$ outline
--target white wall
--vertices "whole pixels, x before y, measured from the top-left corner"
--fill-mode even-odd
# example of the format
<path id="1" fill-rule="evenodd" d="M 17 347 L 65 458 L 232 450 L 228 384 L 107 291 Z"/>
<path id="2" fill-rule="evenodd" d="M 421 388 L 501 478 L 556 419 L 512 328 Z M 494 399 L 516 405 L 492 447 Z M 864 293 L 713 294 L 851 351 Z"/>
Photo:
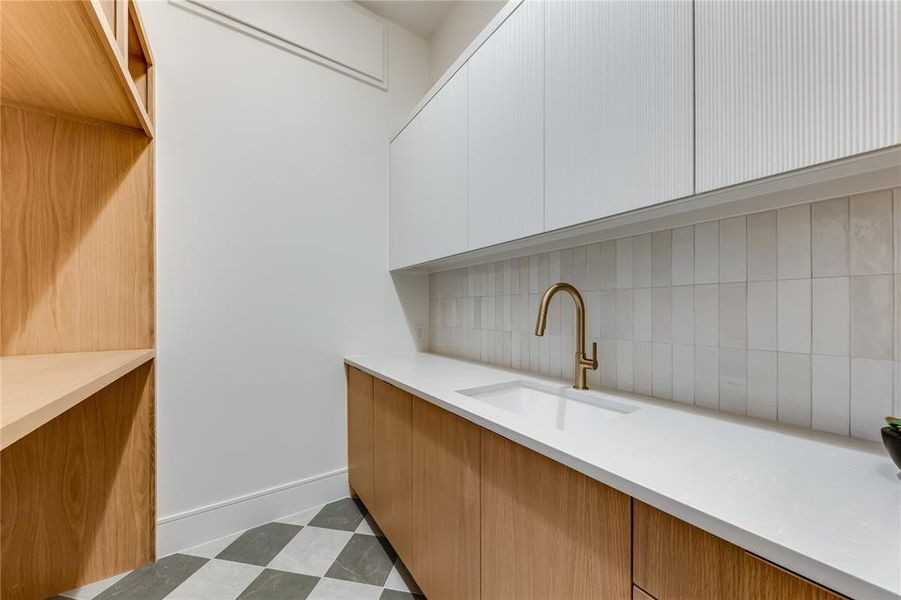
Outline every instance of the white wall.
<path id="1" fill-rule="evenodd" d="M 425 92 L 428 84 L 427 43 L 393 24 L 389 29 L 389 91 L 381 90 L 240 33 L 170 2 L 141 3 L 157 68 L 157 416 L 159 551 L 160 555 L 346 494 L 345 390 L 342 355 L 414 349 L 412 324 L 427 323 L 427 293 L 425 277 L 395 284 L 388 272 L 387 168 L 389 136 Z"/>
<path id="2" fill-rule="evenodd" d="M 430 84 L 438 80 L 448 67 L 452 64 L 506 3 L 506 0 L 470 0 L 457 3 L 445 18 L 429 39 L 429 62 Z"/>

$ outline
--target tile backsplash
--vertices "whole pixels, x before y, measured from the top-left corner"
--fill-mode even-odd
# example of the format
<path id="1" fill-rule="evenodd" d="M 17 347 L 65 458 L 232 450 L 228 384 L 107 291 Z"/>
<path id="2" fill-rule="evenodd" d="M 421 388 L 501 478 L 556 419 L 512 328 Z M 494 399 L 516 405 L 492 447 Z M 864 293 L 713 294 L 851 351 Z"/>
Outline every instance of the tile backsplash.
<path id="1" fill-rule="evenodd" d="M 901 410 L 901 187 L 692 225 L 429 275 L 431 351 L 476 360 L 551 377 L 571 378 L 574 358 L 574 311 L 569 298 L 559 294 L 552 303 L 545 337 L 533 335 L 539 297 L 552 282 L 567 281 L 579 288 L 586 302 L 588 342 L 598 342 L 599 369 L 588 373 L 590 385 L 618 389 L 855 437 L 878 440 L 883 416 Z"/>

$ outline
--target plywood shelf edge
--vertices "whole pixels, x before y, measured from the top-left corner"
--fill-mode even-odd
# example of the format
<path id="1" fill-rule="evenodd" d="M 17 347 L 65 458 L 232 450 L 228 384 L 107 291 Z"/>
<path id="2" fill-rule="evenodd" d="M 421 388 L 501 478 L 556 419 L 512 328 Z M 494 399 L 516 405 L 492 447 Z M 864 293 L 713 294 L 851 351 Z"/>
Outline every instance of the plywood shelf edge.
<path id="1" fill-rule="evenodd" d="M 0 449 L 4 449 L 133 370 L 155 357 L 155 349 L 137 349 L 99 352 L 84 352 L 0 357 Z"/>

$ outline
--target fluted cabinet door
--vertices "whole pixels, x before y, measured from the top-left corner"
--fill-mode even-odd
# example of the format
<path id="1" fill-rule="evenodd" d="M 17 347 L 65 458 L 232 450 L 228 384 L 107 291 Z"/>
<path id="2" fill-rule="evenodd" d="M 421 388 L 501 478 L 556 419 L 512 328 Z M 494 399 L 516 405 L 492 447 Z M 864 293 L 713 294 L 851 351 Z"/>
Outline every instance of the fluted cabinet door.
<path id="1" fill-rule="evenodd" d="M 710 190 L 901 143 L 901 2 L 841 0 L 758 2 L 712 1 L 695 3 L 697 134 L 697 191 Z"/>
<path id="2" fill-rule="evenodd" d="M 543 3 L 538 0 L 525 0 L 468 61 L 468 87 L 469 249 L 475 249 L 541 232 L 543 228 L 544 162 L 543 68 L 544 54 Z"/>
<path id="3" fill-rule="evenodd" d="M 688 0 L 653 0 L 638 2 L 545 2 L 545 157 L 546 165 L 545 230 L 550 230 L 639 208 L 691 194 L 693 190 L 692 7 Z"/>
<path id="4" fill-rule="evenodd" d="M 390 144 L 390 267 L 396 269 L 459 253 L 467 249 L 467 92 L 466 69 L 465 65 L 441 89 Z"/>

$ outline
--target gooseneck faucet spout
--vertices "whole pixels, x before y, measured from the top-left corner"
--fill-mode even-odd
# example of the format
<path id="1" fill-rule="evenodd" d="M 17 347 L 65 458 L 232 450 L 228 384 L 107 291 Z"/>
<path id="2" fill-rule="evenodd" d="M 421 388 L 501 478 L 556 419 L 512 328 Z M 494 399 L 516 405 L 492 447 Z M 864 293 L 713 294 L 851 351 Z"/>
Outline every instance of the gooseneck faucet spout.
<path id="1" fill-rule="evenodd" d="M 559 282 L 550 286 L 541 298 L 535 332 L 535 336 L 543 336 L 545 332 L 548 308 L 551 300 L 559 291 L 566 291 L 574 301 L 576 316 L 576 344 L 574 382 L 573 389 L 588 390 L 586 374 L 587 370 L 596 370 L 598 366 L 597 357 L 597 342 L 592 342 L 592 354 L 589 359 L 585 353 L 585 308 L 583 298 L 577 289 L 569 283 Z"/>

